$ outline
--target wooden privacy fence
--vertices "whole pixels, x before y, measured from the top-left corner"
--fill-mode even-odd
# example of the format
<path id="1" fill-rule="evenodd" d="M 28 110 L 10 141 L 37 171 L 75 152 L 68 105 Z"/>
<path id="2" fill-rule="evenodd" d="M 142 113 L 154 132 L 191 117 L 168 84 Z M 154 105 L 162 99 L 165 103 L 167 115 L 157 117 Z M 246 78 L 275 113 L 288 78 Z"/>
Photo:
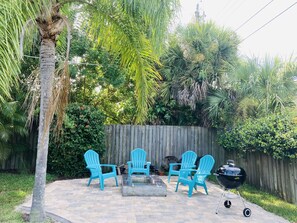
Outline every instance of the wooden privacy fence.
<path id="1" fill-rule="evenodd" d="M 233 159 L 238 166 L 242 166 L 247 171 L 247 182 L 257 187 L 278 195 L 288 201 L 297 204 L 297 160 L 276 160 L 267 155 L 259 153 L 249 153 L 243 159 L 234 153 L 228 153 L 217 145 L 217 133 L 215 129 L 211 129 L 191 126 L 143 126 L 121 125 L 110 125 L 105 127 L 106 139 L 106 145 L 105 162 L 119 165 L 124 164 L 130 160 L 130 151 L 136 148 L 143 148 L 147 153 L 147 160 L 151 161 L 154 166 L 160 167 L 162 160 L 165 156 L 172 155 L 180 158 L 181 154 L 188 150 L 194 150 L 200 157 L 206 154 L 210 154 L 216 159 L 214 170 L 219 166 L 226 163 L 226 159 Z"/>
<path id="2" fill-rule="evenodd" d="M 217 133 L 215 129 L 211 129 L 191 126 L 144 126 L 122 125 L 110 125 L 105 127 L 106 141 L 106 150 L 103 162 L 120 165 L 125 163 L 130 160 L 130 151 L 138 147 L 145 149 L 147 153 L 147 160 L 152 162 L 153 165 L 159 168 L 162 162 L 162 159 L 166 156 L 172 155 L 180 158 L 183 152 L 189 150 L 193 150 L 200 156 L 210 154 L 214 157 L 216 162 L 213 170 L 216 170 L 220 165 L 225 164 L 227 159 L 233 159 L 237 166 L 243 167 L 247 173 L 247 182 L 250 184 L 276 194 L 288 201 L 297 204 L 297 160 L 276 160 L 269 156 L 261 153 L 249 153 L 243 159 L 234 153 L 228 153 L 217 145 Z M 0 165 L 0 169 L 4 170 L 11 169 L 17 169 L 21 170 L 25 167 L 32 170 L 35 168 L 36 150 L 35 140 L 36 135 L 32 134 L 32 140 L 30 139 L 32 149 L 23 153 L 17 153 L 11 156 L 10 159 Z"/>
<path id="3" fill-rule="evenodd" d="M 147 153 L 147 160 L 151 161 L 153 165 L 159 168 L 161 165 L 163 158 L 170 155 L 180 158 L 183 153 L 188 150 L 192 150 L 196 152 L 199 157 L 208 154 L 210 154 L 216 157 L 216 165 L 224 163 L 224 150 L 220 149 L 216 142 L 216 131 L 212 129 L 190 126 L 144 126 L 122 125 L 110 125 L 105 127 L 106 139 L 106 146 L 105 161 L 109 163 L 113 163 L 118 165 L 127 163 L 130 159 L 130 151 L 136 148 L 143 148 Z"/>

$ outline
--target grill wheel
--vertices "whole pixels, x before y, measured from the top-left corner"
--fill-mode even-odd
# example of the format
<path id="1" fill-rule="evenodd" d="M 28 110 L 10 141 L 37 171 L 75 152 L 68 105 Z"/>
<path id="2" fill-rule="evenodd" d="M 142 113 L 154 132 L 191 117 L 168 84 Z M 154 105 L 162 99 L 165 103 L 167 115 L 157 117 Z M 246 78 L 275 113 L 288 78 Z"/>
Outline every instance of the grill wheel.
<path id="1" fill-rule="evenodd" d="M 246 217 L 250 217 L 251 215 L 251 210 L 249 208 L 245 208 L 243 211 L 243 215 Z"/>
<path id="2" fill-rule="evenodd" d="M 226 208 L 230 208 L 231 206 L 231 201 L 230 200 L 226 200 L 224 203 L 224 205 Z"/>

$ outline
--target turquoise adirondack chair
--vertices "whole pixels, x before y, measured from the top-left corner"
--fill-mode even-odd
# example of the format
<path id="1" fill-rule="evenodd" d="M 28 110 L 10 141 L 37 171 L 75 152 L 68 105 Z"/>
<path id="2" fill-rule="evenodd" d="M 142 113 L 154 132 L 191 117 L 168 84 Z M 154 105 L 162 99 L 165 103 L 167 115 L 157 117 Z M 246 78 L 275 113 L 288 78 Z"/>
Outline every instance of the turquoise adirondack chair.
<path id="1" fill-rule="evenodd" d="M 204 187 L 206 194 L 208 194 L 207 187 L 205 181 L 210 174 L 215 162 L 214 158 L 210 155 L 205 155 L 200 159 L 199 166 L 197 170 L 189 169 L 184 169 L 180 171 L 180 173 L 176 187 L 176 191 L 177 193 L 179 183 L 181 183 L 189 186 L 188 197 L 192 196 L 193 189 L 194 187 L 196 191 L 197 189 L 197 185 L 200 186 Z M 190 172 L 197 172 L 192 176 L 191 176 Z"/>
<path id="2" fill-rule="evenodd" d="M 168 182 L 169 183 L 170 183 L 170 179 L 172 175 L 176 175 L 177 177 L 180 173 L 181 168 L 182 169 L 189 169 L 197 167 L 195 165 L 195 163 L 197 158 L 197 154 L 195 152 L 191 151 L 187 151 L 182 154 L 182 159 L 181 163 L 170 163 L 169 165 Z M 180 166 L 180 170 L 176 170 L 175 171 L 176 166 Z"/>
<path id="3" fill-rule="evenodd" d="M 118 184 L 116 172 L 116 165 L 106 164 L 100 164 L 99 155 L 98 153 L 93 150 L 89 150 L 85 152 L 84 157 L 87 167 L 90 171 L 91 175 L 87 185 L 89 186 L 92 180 L 97 178 L 99 179 L 100 187 L 101 190 L 104 190 L 104 181 L 105 179 L 114 177 L 116 182 L 116 186 L 118 186 Z M 111 167 L 112 169 L 112 171 L 107 173 L 102 173 L 102 168 L 100 167 Z"/>
<path id="4" fill-rule="evenodd" d="M 134 173 L 143 173 L 149 176 L 149 174 L 151 162 L 146 162 L 146 153 L 143 149 L 139 148 L 137 148 L 131 151 L 131 161 L 129 161 L 127 162 L 128 166 L 128 175 L 130 176 Z"/>

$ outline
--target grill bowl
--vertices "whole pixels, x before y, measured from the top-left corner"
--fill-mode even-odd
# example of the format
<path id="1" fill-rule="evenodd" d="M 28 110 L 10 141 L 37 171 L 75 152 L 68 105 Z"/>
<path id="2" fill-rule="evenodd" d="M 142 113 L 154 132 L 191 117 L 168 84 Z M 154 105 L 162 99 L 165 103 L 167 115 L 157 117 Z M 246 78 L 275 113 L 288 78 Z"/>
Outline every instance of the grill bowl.
<path id="1" fill-rule="evenodd" d="M 233 189 L 237 188 L 243 184 L 245 182 L 246 178 L 246 173 L 244 169 L 243 168 L 234 166 L 234 164 L 230 165 L 230 164 L 226 165 L 222 165 L 216 172 L 216 174 L 215 174 L 220 185 L 224 187 L 226 189 Z"/>

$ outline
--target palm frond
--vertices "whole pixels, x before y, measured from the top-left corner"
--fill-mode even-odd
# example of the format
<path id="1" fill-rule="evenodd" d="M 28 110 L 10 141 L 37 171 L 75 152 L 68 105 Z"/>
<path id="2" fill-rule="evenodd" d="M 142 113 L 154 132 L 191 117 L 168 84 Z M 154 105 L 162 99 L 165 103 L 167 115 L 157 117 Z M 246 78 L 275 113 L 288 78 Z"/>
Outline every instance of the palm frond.
<path id="1" fill-rule="evenodd" d="M 132 0 L 122 0 L 121 3 L 124 10 L 128 15 L 136 20 L 135 22 L 139 22 L 142 24 L 142 28 L 146 30 L 146 36 L 152 43 L 153 49 L 159 56 L 163 49 L 164 41 L 168 33 L 168 26 L 172 20 L 172 18 L 176 16 L 180 8 L 180 2 L 177 0 L 153 1 Z"/>
<path id="2" fill-rule="evenodd" d="M 100 1 L 100 3 L 93 5 L 96 7 L 89 8 L 90 14 L 90 18 L 89 22 L 90 28 L 89 32 L 97 42 L 103 46 L 109 51 L 121 59 L 121 65 L 127 67 L 130 74 L 134 76 L 136 86 L 137 106 L 137 121 L 142 122 L 146 116 L 148 109 L 148 105 L 152 103 L 153 93 L 157 86 L 157 80 L 161 78 L 155 67 L 159 63 L 157 55 L 153 51 L 152 45 L 140 28 L 129 15 L 124 13 L 116 4 L 112 7 L 110 7 L 110 1 Z"/>
<path id="3" fill-rule="evenodd" d="M 1 1 L 0 4 L 1 19 L 0 24 L 0 58 L 1 56 L 0 65 L 0 100 L 3 100 L 4 97 L 9 97 L 9 93 L 13 85 L 17 84 L 16 80 L 18 75 L 20 71 L 20 58 L 19 49 L 20 35 L 22 27 L 29 18 L 35 18 L 40 8 L 40 1 L 29 1 L 15 0 L 13 1 Z"/>

